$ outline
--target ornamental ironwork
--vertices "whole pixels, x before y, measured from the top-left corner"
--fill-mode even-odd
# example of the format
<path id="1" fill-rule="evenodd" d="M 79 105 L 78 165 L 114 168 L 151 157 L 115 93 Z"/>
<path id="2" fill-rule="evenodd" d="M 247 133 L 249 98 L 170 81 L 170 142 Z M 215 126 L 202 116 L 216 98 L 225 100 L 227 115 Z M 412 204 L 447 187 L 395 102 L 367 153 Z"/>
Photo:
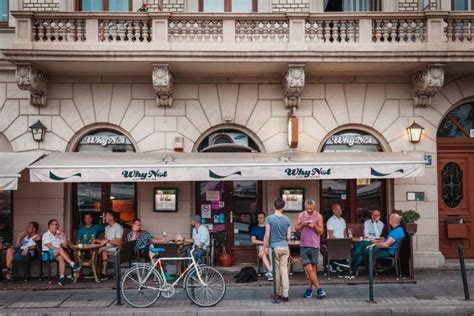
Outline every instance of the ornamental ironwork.
<path id="1" fill-rule="evenodd" d="M 441 178 L 442 194 L 442 198 L 443 202 L 447 207 L 451 208 L 455 208 L 459 206 L 462 201 L 463 197 L 463 172 L 459 165 L 453 162 L 448 162 L 443 168 Z"/>

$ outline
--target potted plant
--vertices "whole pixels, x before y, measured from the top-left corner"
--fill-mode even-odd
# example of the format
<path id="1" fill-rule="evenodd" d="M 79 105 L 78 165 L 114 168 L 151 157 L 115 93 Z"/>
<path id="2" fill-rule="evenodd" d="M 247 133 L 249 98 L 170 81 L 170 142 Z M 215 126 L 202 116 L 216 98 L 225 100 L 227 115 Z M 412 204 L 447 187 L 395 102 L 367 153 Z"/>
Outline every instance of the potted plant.
<path id="1" fill-rule="evenodd" d="M 406 232 L 410 235 L 414 235 L 417 231 L 417 226 L 416 221 L 418 221 L 420 217 L 420 214 L 416 211 L 412 210 L 408 210 L 408 211 L 403 212 L 402 217 L 404 224 L 405 222 L 405 226 Z"/>
<path id="2" fill-rule="evenodd" d="M 233 260 L 231 254 L 228 254 L 226 250 L 225 244 L 226 244 L 227 235 L 225 231 L 221 231 L 223 232 L 218 232 L 215 234 L 216 246 L 220 249 L 220 253 L 218 257 L 219 265 L 223 267 L 228 267 L 232 266 Z"/>

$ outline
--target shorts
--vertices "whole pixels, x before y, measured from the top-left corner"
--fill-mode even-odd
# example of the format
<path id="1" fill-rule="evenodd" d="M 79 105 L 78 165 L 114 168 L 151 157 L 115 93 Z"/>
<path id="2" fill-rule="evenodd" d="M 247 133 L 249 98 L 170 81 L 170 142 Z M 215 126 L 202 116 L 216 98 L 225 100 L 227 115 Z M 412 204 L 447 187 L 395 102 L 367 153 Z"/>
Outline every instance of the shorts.
<path id="1" fill-rule="evenodd" d="M 302 247 L 300 252 L 301 260 L 303 266 L 310 265 L 308 264 L 316 265 L 318 264 L 319 252 L 319 248 L 307 247 Z"/>
<path id="2" fill-rule="evenodd" d="M 22 255 L 23 249 L 16 249 L 14 253 L 14 261 L 22 261 L 26 258 L 23 256 Z M 29 250 L 29 254 L 32 258 L 35 255 L 36 251 L 37 250 L 31 250 L 30 252 Z"/>
<path id="3" fill-rule="evenodd" d="M 48 249 L 47 253 L 46 251 L 43 251 L 42 254 L 42 260 L 47 262 L 48 261 L 54 261 L 55 259 L 54 253 L 54 249 Z"/>

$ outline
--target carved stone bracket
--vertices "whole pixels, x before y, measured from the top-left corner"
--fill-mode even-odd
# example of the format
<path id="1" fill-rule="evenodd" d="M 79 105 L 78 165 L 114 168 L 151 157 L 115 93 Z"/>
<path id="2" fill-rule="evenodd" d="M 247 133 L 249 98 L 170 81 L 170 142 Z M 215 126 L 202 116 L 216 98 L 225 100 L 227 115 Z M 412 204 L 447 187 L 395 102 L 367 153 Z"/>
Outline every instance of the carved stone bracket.
<path id="1" fill-rule="evenodd" d="M 16 70 L 16 79 L 17 85 L 19 89 L 26 90 L 30 91 L 30 104 L 34 106 L 41 107 L 46 106 L 47 100 L 47 84 L 48 82 L 47 75 L 41 71 L 30 64 L 24 65 L 17 65 Z"/>
<path id="2" fill-rule="evenodd" d="M 173 78 L 171 73 L 169 70 L 168 65 L 154 65 L 153 72 L 153 85 L 157 96 L 156 101 L 158 106 L 163 107 L 171 107 L 173 100 L 172 96 L 173 84 Z"/>
<path id="3" fill-rule="evenodd" d="M 304 88 L 305 84 L 305 76 L 304 65 L 300 64 L 289 64 L 288 69 L 286 73 L 283 81 L 284 91 L 284 99 L 285 107 L 290 108 L 296 108 L 300 106 L 301 100 L 301 94 Z"/>
<path id="4" fill-rule="evenodd" d="M 444 81 L 444 65 L 438 64 L 428 65 L 425 69 L 416 72 L 412 79 L 413 91 L 413 101 L 415 107 L 425 107 L 430 106 L 432 101 L 432 97 L 442 88 Z"/>

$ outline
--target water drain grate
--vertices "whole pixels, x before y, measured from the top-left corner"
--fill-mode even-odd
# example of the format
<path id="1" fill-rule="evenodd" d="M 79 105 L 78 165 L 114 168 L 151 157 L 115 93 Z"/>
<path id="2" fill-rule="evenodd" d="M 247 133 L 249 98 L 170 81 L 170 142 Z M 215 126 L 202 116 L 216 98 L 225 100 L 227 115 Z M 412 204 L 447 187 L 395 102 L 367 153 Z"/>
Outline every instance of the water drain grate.
<path id="1" fill-rule="evenodd" d="M 430 295 L 415 295 L 414 297 L 419 300 L 436 300 L 436 298 L 434 296 Z"/>

